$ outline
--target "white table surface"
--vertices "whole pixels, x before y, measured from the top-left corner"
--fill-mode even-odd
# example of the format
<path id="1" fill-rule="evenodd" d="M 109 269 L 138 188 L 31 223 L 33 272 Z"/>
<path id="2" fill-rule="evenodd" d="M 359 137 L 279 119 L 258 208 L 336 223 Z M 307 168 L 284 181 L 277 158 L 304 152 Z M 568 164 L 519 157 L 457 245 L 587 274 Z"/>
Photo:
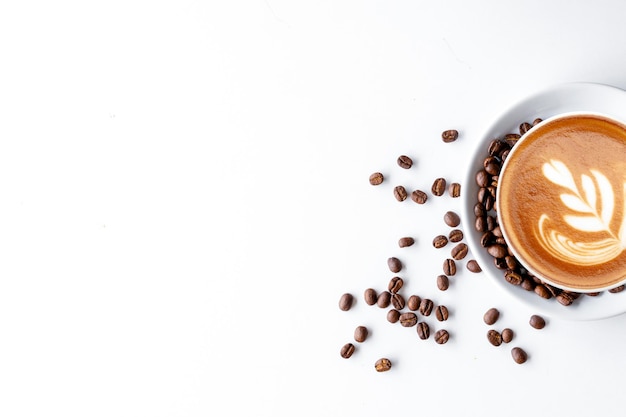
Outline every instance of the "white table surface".
<path id="1" fill-rule="evenodd" d="M 429 241 L 448 227 L 442 221 L 443 212 L 460 208 L 460 199 L 433 198 L 424 206 L 394 201 L 391 191 L 396 184 L 427 189 L 437 176 L 458 182 L 476 139 L 507 106 L 548 85 L 571 81 L 593 81 L 626 88 L 626 3 L 619 1 L 289 1 L 283 0 L 181 1 L 5 2 L 0 7 L 0 400 L 1 416 L 221 416 L 538 415 L 622 415 L 626 315 L 588 323 L 549 318 L 545 330 L 533 330 L 527 323 L 533 311 L 498 289 L 487 277 L 461 270 L 445 293 L 434 286 L 445 252 L 436 252 Z M 418 339 L 415 330 L 387 324 L 384 310 L 364 304 L 361 294 L 367 286 L 383 290 L 392 275 L 385 264 L 390 255 L 404 260 L 405 294 L 416 293 L 448 306 L 452 314 L 445 326 L 429 318 L 434 330 L 446 327 L 452 336 L 445 346 Z M 511 327 L 516 333 L 513 343 L 495 348 L 487 343 L 482 315 L 491 306 L 503 312 L 495 328 Z M 370 337 L 348 361 L 338 356 L 357 324 L 370 327 Z M 336 305 L 343 292 L 355 293 L 358 303 L 346 313 Z M 517 366 L 509 355 L 514 344 L 528 351 L 529 362 Z M 383 355 L 394 361 L 391 372 L 375 373 L 373 363 Z M 457 143 L 443 144 L 438 135 L 451 127 L 462 132 Z M 416 166 L 405 172 L 394 163 L 400 153 L 413 157 Z M 376 189 L 368 184 L 369 173 L 381 170 L 389 180 Z M 400 250 L 395 242 L 404 234 L 418 238 L 415 246 Z"/>

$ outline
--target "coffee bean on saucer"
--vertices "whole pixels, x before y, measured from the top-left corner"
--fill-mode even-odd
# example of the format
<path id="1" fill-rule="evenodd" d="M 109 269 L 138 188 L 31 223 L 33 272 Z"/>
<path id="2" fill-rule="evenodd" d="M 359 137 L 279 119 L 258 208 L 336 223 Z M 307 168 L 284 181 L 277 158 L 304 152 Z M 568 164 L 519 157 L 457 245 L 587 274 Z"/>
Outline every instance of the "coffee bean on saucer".
<path id="1" fill-rule="evenodd" d="M 350 358 L 353 354 L 355 350 L 355 346 L 351 343 L 347 343 L 341 348 L 340 353 L 341 357 L 346 358 L 344 359 Z"/>
<path id="2" fill-rule="evenodd" d="M 535 126 L 543 121 L 541 118 L 537 118 L 533 121 L 532 125 Z"/>
<path id="3" fill-rule="evenodd" d="M 484 322 L 488 325 L 492 325 L 496 323 L 499 317 L 500 313 L 498 309 L 496 308 L 489 308 L 485 313 L 483 317 Z"/>
<path id="4" fill-rule="evenodd" d="M 374 172 L 376 173 L 371 174 L 369 178 L 369 181 L 371 185 L 379 185 L 383 183 L 384 179 L 384 178 L 383 174 L 379 172 Z"/>
<path id="5" fill-rule="evenodd" d="M 525 351 L 521 348 L 519 347 L 515 347 L 511 350 L 511 354 L 513 359 L 516 363 L 521 364 L 525 363 L 527 360 L 527 355 Z"/>
<path id="6" fill-rule="evenodd" d="M 390 370 L 392 366 L 392 364 L 390 360 L 386 358 L 380 358 L 382 359 L 378 359 L 375 363 L 375 370 L 378 372 L 385 372 Z"/>
<path id="7" fill-rule="evenodd" d="M 413 163 L 412 159 L 406 155 L 402 155 L 397 158 L 397 163 L 400 167 L 405 169 L 409 169 L 412 167 Z"/>
<path id="8" fill-rule="evenodd" d="M 532 315 L 530 318 L 529 323 L 533 328 L 538 329 L 542 329 L 545 327 L 546 323 L 544 318 L 538 315 Z"/>
<path id="9" fill-rule="evenodd" d="M 464 239 L 463 238 L 464 236 L 462 231 L 459 229 L 454 229 L 449 233 L 448 237 L 449 241 L 454 243 L 459 242 Z"/>
<path id="10" fill-rule="evenodd" d="M 487 333 L 487 338 L 490 344 L 494 346 L 500 346 L 502 342 L 502 338 L 501 334 L 497 331 L 493 329 L 490 329 Z"/>
<path id="11" fill-rule="evenodd" d="M 368 334 L 368 329 L 364 326 L 359 326 L 355 329 L 354 336 L 355 341 L 359 342 L 360 343 L 364 342 L 367 338 Z"/>
<path id="12" fill-rule="evenodd" d="M 446 236 L 442 235 L 437 235 L 433 240 L 433 246 L 438 249 L 443 247 L 447 245 L 448 241 L 448 239 Z"/>
<path id="13" fill-rule="evenodd" d="M 450 184 L 448 190 L 450 197 L 455 198 L 456 198 L 460 197 L 461 193 L 461 186 L 460 184 L 455 182 L 455 183 Z"/>
<path id="14" fill-rule="evenodd" d="M 410 237 L 403 237 L 399 239 L 398 244 L 400 248 L 408 247 L 412 246 L 415 242 L 414 238 Z"/>
<path id="15" fill-rule="evenodd" d="M 371 306 L 377 303 L 378 296 L 375 290 L 371 288 L 367 288 L 364 293 L 364 297 L 366 304 L 367 304 Z"/>
<path id="16" fill-rule="evenodd" d="M 343 311 L 348 311 L 352 307 L 354 299 L 353 295 L 349 293 L 345 293 L 340 297 L 339 304 L 339 308 Z"/>
<path id="17" fill-rule="evenodd" d="M 433 183 L 431 190 L 434 196 L 441 196 L 444 194 L 446 187 L 446 180 L 443 178 L 437 178 Z"/>
<path id="18" fill-rule="evenodd" d="M 458 214 L 452 211 L 449 211 L 445 213 L 444 217 L 444 221 L 448 226 L 453 227 L 457 227 L 460 223 L 460 218 Z"/>
<path id="19" fill-rule="evenodd" d="M 457 140 L 459 134 L 457 130 L 453 129 L 449 129 L 451 130 L 446 130 L 442 132 L 442 138 L 443 142 L 448 143 L 449 143 L 453 142 Z"/>
<path id="20" fill-rule="evenodd" d="M 564 291 L 555 296 L 557 300 L 561 305 L 565 306 L 569 306 L 573 304 L 574 299 L 570 293 Z"/>
<path id="21" fill-rule="evenodd" d="M 407 193 L 406 188 L 400 185 L 393 188 L 395 189 L 393 190 L 395 199 L 400 202 L 405 201 L 407 197 Z"/>
<path id="22" fill-rule="evenodd" d="M 526 133 L 533 127 L 530 123 L 526 122 L 522 122 L 524 123 L 521 123 L 519 129 L 520 135 L 524 135 Z"/>
<path id="23" fill-rule="evenodd" d="M 402 268 L 402 264 L 400 260 L 398 258 L 394 257 L 390 257 L 387 261 L 388 266 L 391 272 L 396 273 L 400 272 Z"/>
<path id="24" fill-rule="evenodd" d="M 626 287 L 626 285 L 621 285 L 614 288 L 608 290 L 609 293 L 618 293 L 624 291 L 624 290 Z"/>
<path id="25" fill-rule="evenodd" d="M 434 338 L 436 343 L 439 344 L 444 344 L 448 342 L 450 336 L 449 335 L 448 331 L 444 329 L 440 329 L 435 333 Z"/>
<path id="26" fill-rule="evenodd" d="M 514 334 L 514 333 L 510 328 L 506 328 L 504 329 L 503 329 L 501 334 L 502 338 L 502 342 L 507 343 L 511 342 L 513 338 Z"/>
<path id="27" fill-rule="evenodd" d="M 482 271 L 477 261 L 472 259 L 467 262 L 466 267 L 470 272 L 474 273 L 478 273 Z"/>
<path id="28" fill-rule="evenodd" d="M 420 190 L 414 190 L 411 195 L 411 198 L 415 203 L 419 204 L 423 204 L 427 202 L 428 197 L 426 193 Z"/>

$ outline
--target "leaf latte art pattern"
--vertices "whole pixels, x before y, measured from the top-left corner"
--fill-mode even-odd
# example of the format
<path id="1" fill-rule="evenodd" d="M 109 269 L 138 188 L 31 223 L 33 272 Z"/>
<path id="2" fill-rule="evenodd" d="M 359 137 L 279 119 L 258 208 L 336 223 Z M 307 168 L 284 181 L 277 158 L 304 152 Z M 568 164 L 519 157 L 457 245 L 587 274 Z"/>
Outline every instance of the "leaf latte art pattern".
<path id="1" fill-rule="evenodd" d="M 605 238 L 586 241 L 575 241 L 564 234 L 550 227 L 550 219 L 548 215 L 542 214 L 538 222 L 539 235 L 543 247 L 554 256 L 577 265 L 588 266 L 603 264 L 619 256 L 626 248 L 626 200 L 622 209 L 622 224 L 617 232 L 610 227 L 615 211 L 615 197 L 612 185 L 602 173 L 596 170 L 590 170 L 591 176 L 583 174 L 581 178 L 582 191 L 578 188 L 573 176 L 565 164 L 561 161 L 552 159 L 542 167 L 542 173 L 551 182 L 568 190 L 559 196 L 564 206 L 572 212 L 563 216 L 564 221 L 571 227 L 583 233 L 597 233 L 606 234 Z M 623 183 L 623 191 L 626 196 L 626 183 Z"/>

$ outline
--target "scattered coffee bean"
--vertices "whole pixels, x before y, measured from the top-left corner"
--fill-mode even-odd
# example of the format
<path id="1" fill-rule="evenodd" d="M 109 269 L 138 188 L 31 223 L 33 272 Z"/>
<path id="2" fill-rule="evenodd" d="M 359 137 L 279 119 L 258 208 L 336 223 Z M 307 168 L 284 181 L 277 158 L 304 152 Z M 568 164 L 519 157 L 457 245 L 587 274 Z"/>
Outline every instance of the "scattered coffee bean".
<path id="1" fill-rule="evenodd" d="M 415 242 L 414 238 L 410 237 L 403 237 L 399 239 L 398 244 L 400 248 L 408 247 L 412 246 Z"/>
<path id="2" fill-rule="evenodd" d="M 412 159 L 406 155 L 402 155 L 397 158 L 397 163 L 400 167 L 405 169 L 409 169 L 412 167 L 413 163 Z"/>
<path id="3" fill-rule="evenodd" d="M 536 294 L 542 298 L 547 299 L 553 298 L 551 293 L 544 284 L 537 284 L 534 289 L 535 294 Z"/>
<path id="4" fill-rule="evenodd" d="M 434 196 L 442 196 L 444 193 L 446 189 L 446 180 L 443 178 L 437 178 L 433 183 L 431 190 Z"/>
<path id="5" fill-rule="evenodd" d="M 454 243 L 459 242 L 462 240 L 463 240 L 463 232 L 459 229 L 454 229 L 449 233 L 448 237 L 449 241 Z"/>
<path id="6" fill-rule="evenodd" d="M 469 250 L 467 244 L 463 243 L 460 243 L 453 247 L 451 251 L 451 255 L 454 260 L 461 260 L 465 258 Z"/>
<path id="7" fill-rule="evenodd" d="M 371 174 L 369 178 L 369 181 L 371 185 L 379 185 L 383 183 L 384 179 L 384 178 L 383 174 L 379 172 L 374 172 L 376 173 Z"/>
<path id="8" fill-rule="evenodd" d="M 443 266 L 443 271 L 445 275 L 450 276 L 454 276 L 456 273 L 456 264 L 454 260 L 449 258 L 444 261 Z"/>
<path id="9" fill-rule="evenodd" d="M 466 266 L 469 271 L 474 273 L 478 273 L 482 271 L 477 261 L 472 259 L 467 262 Z"/>
<path id="10" fill-rule="evenodd" d="M 391 279 L 388 285 L 388 290 L 393 294 L 397 293 L 402 287 L 404 283 L 403 279 L 397 276 L 392 278 Z"/>
<path id="11" fill-rule="evenodd" d="M 387 264 L 391 272 L 396 273 L 400 272 L 402 268 L 402 264 L 400 260 L 395 257 L 391 257 L 387 259 Z"/>
<path id="12" fill-rule="evenodd" d="M 424 316 L 429 316 L 433 310 L 434 304 L 432 300 L 425 298 L 426 299 L 422 299 L 420 305 L 419 309 L 420 313 Z"/>
<path id="13" fill-rule="evenodd" d="M 523 279 L 522 275 L 517 272 L 513 270 L 507 269 L 504 275 L 506 281 L 513 285 L 521 285 Z"/>
<path id="14" fill-rule="evenodd" d="M 417 311 L 419 308 L 421 301 L 422 301 L 420 297 L 416 295 L 412 295 L 408 298 L 407 303 L 407 308 L 412 311 Z"/>
<path id="15" fill-rule="evenodd" d="M 448 241 L 448 239 L 446 236 L 442 235 L 437 235 L 433 240 L 433 246 L 438 249 L 443 247 L 447 245 Z"/>
<path id="16" fill-rule="evenodd" d="M 361 343 L 365 341 L 367 339 L 368 335 L 368 329 L 364 326 L 358 326 L 355 330 L 354 334 L 354 338 L 357 342 Z"/>
<path id="17" fill-rule="evenodd" d="M 626 285 L 620 285 L 618 286 L 608 290 L 609 293 L 618 293 L 624 291 L 624 290 L 626 287 Z"/>
<path id="18" fill-rule="evenodd" d="M 415 313 L 411 312 L 406 312 L 401 314 L 400 314 L 399 318 L 400 324 L 404 327 L 412 327 L 416 325 L 418 321 L 417 315 Z"/>
<path id="19" fill-rule="evenodd" d="M 429 338 L 430 334 L 430 329 L 427 323 L 425 322 L 419 322 L 417 325 L 417 332 L 420 339 L 425 340 Z"/>
<path id="20" fill-rule="evenodd" d="M 461 193 L 461 185 L 458 183 L 451 183 L 448 189 L 449 194 L 452 198 L 456 198 L 460 197 Z"/>
<path id="21" fill-rule="evenodd" d="M 339 304 L 339 308 L 343 311 L 348 311 L 352 307 L 354 299 L 353 295 L 349 293 L 345 293 L 340 297 Z"/>
<path id="22" fill-rule="evenodd" d="M 510 328 L 506 328 L 504 329 L 503 329 L 501 334 L 502 338 L 502 342 L 507 343 L 511 342 L 513 338 L 514 334 L 514 333 Z"/>
<path id="23" fill-rule="evenodd" d="M 391 301 L 391 295 L 392 294 L 387 291 L 382 291 L 378 296 L 377 303 L 378 307 L 382 308 L 386 308 L 390 305 Z"/>
<path id="24" fill-rule="evenodd" d="M 442 138 L 443 142 L 448 143 L 449 143 L 453 142 L 457 140 L 459 134 L 457 130 L 453 129 L 449 129 L 451 130 L 446 130 L 442 132 Z"/>
<path id="25" fill-rule="evenodd" d="M 556 297 L 557 300 L 560 304 L 564 306 L 568 306 L 572 304 L 574 300 L 574 299 L 570 293 L 564 292 L 560 292 Z M 550 287 L 545 286 L 548 288 Z"/>
<path id="26" fill-rule="evenodd" d="M 400 185 L 393 188 L 394 196 L 395 197 L 397 201 L 401 202 L 407 199 L 407 193 L 406 188 Z"/>
<path id="27" fill-rule="evenodd" d="M 444 329 L 440 329 L 435 333 L 434 338 L 436 343 L 439 344 L 443 344 L 447 343 L 449 339 L 449 335 L 448 331 Z"/>
<path id="28" fill-rule="evenodd" d="M 398 310 L 400 310 L 404 309 L 405 305 L 405 301 L 404 297 L 400 294 L 394 293 L 391 297 L 391 303 L 394 308 Z"/>
<path id="29" fill-rule="evenodd" d="M 355 350 L 355 346 L 351 343 L 347 343 L 341 348 L 340 353 L 341 357 L 342 357 L 346 359 L 350 358 L 353 354 Z"/>
<path id="30" fill-rule="evenodd" d="M 542 329 L 545 327 L 546 323 L 544 318 L 538 315 L 532 315 L 530 318 L 529 323 L 533 328 L 538 329 Z"/>
<path id="31" fill-rule="evenodd" d="M 419 204 L 423 204 L 427 202 L 428 197 L 426 193 L 420 190 L 416 190 L 411 193 L 411 198 L 415 203 Z"/>
<path id="32" fill-rule="evenodd" d="M 449 312 L 447 307 L 443 305 L 439 305 L 435 310 L 435 315 L 438 321 L 445 321 L 447 320 L 449 316 Z"/>
<path id="33" fill-rule="evenodd" d="M 390 360 L 386 358 L 380 358 L 382 359 L 378 359 L 375 363 L 375 370 L 378 372 L 385 372 L 390 370 L 392 366 L 392 364 Z"/>
<path id="34" fill-rule="evenodd" d="M 378 296 L 375 290 L 371 288 L 367 288 L 364 293 L 364 297 L 366 304 L 371 306 L 377 303 L 378 297 Z"/>
<path id="35" fill-rule="evenodd" d="M 490 344 L 494 346 L 500 346 L 502 342 L 502 338 L 501 334 L 497 331 L 493 329 L 490 329 L 487 333 L 487 338 Z"/>
<path id="36" fill-rule="evenodd" d="M 399 321 L 400 313 L 399 311 L 394 309 L 390 309 L 387 314 L 387 320 L 391 323 L 395 323 Z"/>
<path id="37" fill-rule="evenodd" d="M 488 325 L 492 325 L 496 323 L 499 317 L 500 313 L 498 309 L 494 308 L 489 308 L 485 313 L 483 317 L 484 322 Z"/>
<path id="38" fill-rule="evenodd" d="M 449 287 L 449 278 L 445 275 L 439 275 L 436 282 L 437 284 L 438 289 L 442 291 L 446 291 Z"/>
<path id="39" fill-rule="evenodd" d="M 515 347 L 511 350 L 511 354 L 513 359 L 516 363 L 521 364 L 525 363 L 527 360 L 527 355 L 525 351 L 521 348 L 519 347 Z"/>
<path id="40" fill-rule="evenodd" d="M 457 227 L 460 223 L 460 218 L 458 214 L 452 211 L 449 211 L 445 213 L 444 217 L 444 221 L 448 226 L 453 227 Z"/>

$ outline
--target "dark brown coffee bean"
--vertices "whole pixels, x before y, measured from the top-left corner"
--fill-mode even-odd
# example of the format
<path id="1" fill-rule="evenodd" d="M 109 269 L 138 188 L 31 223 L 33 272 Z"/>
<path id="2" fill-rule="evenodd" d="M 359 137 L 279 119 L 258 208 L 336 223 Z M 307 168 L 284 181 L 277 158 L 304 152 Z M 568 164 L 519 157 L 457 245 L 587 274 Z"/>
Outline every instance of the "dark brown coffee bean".
<path id="1" fill-rule="evenodd" d="M 489 308 L 484 314 L 483 318 L 484 322 L 488 325 L 492 325 L 496 323 L 499 317 L 500 313 L 498 309 L 496 308 Z"/>
<path id="2" fill-rule="evenodd" d="M 477 261 L 472 259 L 467 262 L 466 267 L 470 272 L 474 273 L 478 273 L 482 271 L 482 270 Z"/>
<path id="3" fill-rule="evenodd" d="M 420 190 L 414 190 L 411 195 L 411 198 L 415 203 L 419 204 L 423 204 L 427 202 L 428 197 L 426 193 Z"/>
<path id="4" fill-rule="evenodd" d="M 400 260 L 395 257 L 391 257 L 387 259 L 387 264 L 391 272 L 396 273 L 400 272 L 402 268 L 402 264 Z"/>
<path id="5" fill-rule="evenodd" d="M 551 293 L 544 284 L 537 284 L 534 289 L 534 292 L 542 298 L 547 299 L 553 298 Z"/>
<path id="6" fill-rule="evenodd" d="M 538 315 L 532 315 L 530 318 L 529 322 L 530 326 L 536 329 L 542 329 L 545 327 L 546 323 L 544 318 Z"/>
<path id="7" fill-rule="evenodd" d="M 523 275 L 522 282 L 520 285 L 524 290 L 530 291 L 534 291 L 535 285 L 536 285 L 533 281 L 533 280 Z"/>
<path id="8" fill-rule="evenodd" d="M 376 173 L 371 174 L 369 178 L 369 181 L 371 185 L 379 185 L 383 183 L 384 179 L 384 178 L 383 174 L 379 172 L 374 172 Z"/>
<path id="9" fill-rule="evenodd" d="M 521 137 L 519 134 L 515 133 L 510 133 L 505 135 L 504 140 L 512 147 L 515 145 L 520 138 Z"/>
<path id="10" fill-rule="evenodd" d="M 420 339 L 425 340 L 429 338 L 430 334 L 430 329 L 427 323 L 425 322 L 419 322 L 417 325 L 417 332 Z"/>
<path id="11" fill-rule="evenodd" d="M 460 184 L 455 182 L 456 183 L 451 183 L 448 189 L 448 192 L 451 198 L 456 198 L 460 197 L 461 193 L 461 186 Z"/>
<path id="12" fill-rule="evenodd" d="M 444 329 L 440 329 L 435 333 L 434 338 L 436 343 L 439 344 L 443 344 L 447 343 L 449 339 L 449 335 L 448 331 Z"/>
<path id="13" fill-rule="evenodd" d="M 495 266 L 499 269 L 504 270 L 508 269 L 504 258 L 494 258 L 494 262 Z M 505 277 L 506 279 L 506 274 Z"/>
<path id="14" fill-rule="evenodd" d="M 536 118 L 533 122 L 533 124 L 532 122 L 533 127 L 542 122 L 543 120 L 540 118 Z"/>
<path id="15" fill-rule="evenodd" d="M 594 297 L 598 296 L 602 293 L 600 292 L 592 292 L 590 293 L 586 293 L 587 296 Z"/>
<path id="16" fill-rule="evenodd" d="M 448 143 L 455 142 L 458 137 L 459 134 L 457 130 L 453 129 L 449 129 L 451 130 L 446 130 L 442 132 L 442 138 L 443 142 Z"/>
<path id="17" fill-rule="evenodd" d="M 491 215 L 490 215 L 486 217 L 487 223 L 487 230 L 490 231 L 497 227 L 497 220 L 495 216 Z"/>
<path id="18" fill-rule="evenodd" d="M 435 308 L 435 315 L 438 321 L 445 321 L 447 320 L 449 316 L 449 312 L 446 306 L 442 305 L 440 305 Z"/>
<path id="19" fill-rule="evenodd" d="M 443 247 L 447 245 L 448 241 L 448 239 L 446 236 L 442 235 L 437 235 L 433 240 L 433 246 L 438 249 Z"/>
<path id="20" fill-rule="evenodd" d="M 413 163 L 412 159 L 406 155 L 402 155 L 397 158 L 397 163 L 400 167 L 405 169 L 409 169 L 412 167 Z"/>
<path id="21" fill-rule="evenodd" d="M 405 187 L 401 186 L 398 186 L 394 187 L 394 191 L 393 189 L 395 199 L 400 202 L 406 200 L 407 196 L 408 196 Z"/>
<path id="22" fill-rule="evenodd" d="M 490 184 L 491 180 L 491 175 L 490 175 L 483 169 L 482 169 L 476 173 L 475 178 L 476 183 L 479 187 L 484 188 L 488 186 Z"/>
<path id="23" fill-rule="evenodd" d="M 414 238 L 410 237 L 403 237 L 399 239 L 398 244 L 400 248 L 408 247 L 412 246 L 415 242 Z"/>
<path id="24" fill-rule="evenodd" d="M 392 366 L 392 364 L 390 360 L 386 358 L 380 358 L 382 359 L 378 359 L 375 363 L 375 370 L 378 372 L 385 372 L 390 370 Z"/>
<path id="25" fill-rule="evenodd" d="M 387 320 L 391 323 L 395 323 L 399 321 L 400 313 L 399 311 L 394 309 L 390 309 L 387 313 Z"/>
<path id="26" fill-rule="evenodd" d="M 482 234 L 480 241 L 480 245 L 485 248 L 492 245 L 495 239 L 495 237 L 492 232 L 493 231 L 487 231 Z"/>
<path id="27" fill-rule="evenodd" d="M 624 291 L 624 290 L 626 287 L 626 285 L 620 285 L 618 286 L 608 290 L 609 293 L 618 293 Z"/>
<path id="28" fill-rule="evenodd" d="M 476 204 L 474 207 L 474 213 L 476 217 L 485 217 L 487 214 L 487 212 L 483 204 L 481 203 L 476 203 Z"/>
<path id="29" fill-rule="evenodd" d="M 351 343 L 347 343 L 341 348 L 340 353 L 341 357 L 342 357 L 346 359 L 350 358 L 353 354 L 355 350 L 355 346 Z"/>
<path id="30" fill-rule="evenodd" d="M 417 311 L 419 308 L 421 301 L 421 297 L 420 297 L 416 295 L 412 295 L 408 298 L 407 303 L 407 308 L 412 311 Z"/>
<path id="31" fill-rule="evenodd" d="M 349 293 L 345 293 L 340 297 L 339 304 L 339 308 L 343 311 L 348 311 L 352 307 L 354 299 L 353 295 Z"/>
<path id="32" fill-rule="evenodd" d="M 507 269 L 504 275 L 506 281 L 511 284 L 516 286 L 521 285 L 523 279 L 521 275 L 513 270 Z"/>
<path id="33" fill-rule="evenodd" d="M 397 293 L 402 287 L 404 283 L 403 279 L 399 277 L 392 277 L 388 285 L 388 290 L 393 294 Z"/>
<path id="34" fill-rule="evenodd" d="M 467 244 L 463 243 L 460 243 L 453 247 L 451 251 L 451 255 L 454 260 L 461 260 L 465 258 L 468 253 L 468 248 Z"/>
<path id="35" fill-rule="evenodd" d="M 404 327 L 412 327 L 416 325 L 418 321 L 417 315 L 415 313 L 411 312 L 405 312 L 407 313 L 402 313 L 399 318 L 400 324 Z"/>
<path id="36" fill-rule="evenodd" d="M 501 162 L 504 164 L 510 152 L 510 149 L 505 149 L 500 155 Z"/>
<path id="37" fill-rule="evenodd" d="M 354 334 L 354 338 L 356 342 L 362 343 L 363 342 L 367 339 L 368 335 L 368 329 L 364 326 L 358 326 L 355 330 Z"/>
<path id="38" fill-rule="evenodd" d="M 514 334 L 514 333 L 510 328 L 506 328 L 504 329 L 503 329 L 501 334 L 502 338 L 502 342 L 507 343 L 511 342 L 513 338 Z"/>
<path id="39" fill-rule="evenodd" d="M 497 245 L 492 245 L 488 247 L 487 246 L 487 251 L 492 257 L 497 258 L 503 258 L 508 255 L 507 248 L 502 245 L 499 245 L 495 244 Z"/>
<path id="40" fill-rule="evenodd" d="M 497 331 L 493 329 L 490 329 L 487 333 L 487 338 L 489 342 L 490 343 L 494 346 L 500 346 L 502 342 L 502 338 L 501 334 Z"/>
<path id="41" fill-rule="evenodd" d="M 426 299 L 422 299 L 420 305 L 419 309 L 420 313 L 424 316 L 429 316 L 433 310 L 434 304 L 430 299 L 424 298 Z"/>
<path id="42" fill-rule="evenodd" d="M 396 294 L 392 294 L 391 299 L 391 303 L 394 308 L 398 310 L 402 310 L 405 306 L 405 301 L 404 297 L 400 294 L 394 293 Z"/>
<path id="43" fill-rule="evenodd" d="M 498 156 L 504 151 L 510 149 L 510 146 L 505 142 L 499 139 L 495 139 L 490 142 L 490 143 L 487 150 L 489 155 L 492 156 Z"/>
<path id="44" fill-rule="evenodd" d="M 516 363 L 521 364 L 525 363 L 527 360 L 527 355 L 525 351 L 521 348 L 519 347 L 515 347 L 511 350 L 511 354 L 513 359 Z"/>
<path id="45" fill-rule="evenodd" d="M 443 178 L 437 178 L 433 183 L 431 190 L 434 196 L 442 196 L 444 193 L 446 189 L 446 180 Z"/>
<path id="46" fill-rule="evenodd" d="M 448 237 L 449 241 L 454 243 L 459 242 L 464 239 L 463 238 L 464 236 L 462 231 L 459 229 L 454 229 L 449 233 Z"/>
<path id="47" fill-rule="evenodd" d="M 364 293 L 364 297 L 366 304 L 371 306 L 377 303 L 378 296 L 375 290 L 371 288 L 367 288 Z"/>
<path id="48" fill-rule="evenodd" d="M 484 233 L 488 230 L 487 225 L 487 221 L 485 216 L 481 217 L 476 217 L 475 222 L 475 230 L 478 232 Z"/>
<path id="49" fill-rule="evenodd" d="M 564 292 L 562 292 L 555 296 L 557 300 L 561 305 L 565 306 L 569 306 L 573 303 L 574 299 L 570 293 Z"/>
<path id="50" fill-rule="evenodd" d="M 391 293 L 387 291 L 382 291 L 378 296 L 377 303 L 378 307 L 382 308 L 386 308 L 390 305 L 391 301 Z"/>
<path id="51" fill-rule="evenodd" d="M 460 218 L 458 214 L 452 211 L 449 211 L 444 214 L 444 221 L 448 226 L 453 227 L 457 227 L 460 223 Z"/>
<path id="52" fill-rule="evenodd" d="M 444 261 L 443 266 L 443 273 L 448 276 L 454 276 L 456 273 L 456 264 L 454 260 L 449 258 Z"/>
<path id="53" fill-rule="evenodd" d="M 504 257 L 504 259 L 508 269 L 516 270 L 517 269 L 519 265 L 515 257 L 509 255 Z"/>
<path id="54" fill-rule="evenodd" d="M 438 289 L 442 291 L 446 291 L 449 287 L 449 278 L 445 275 L 439 275 L 436 282 L 437 284 Z"/>
<path id="55" fill-rule="evenodd" d="M 522 122 L 524 123 L 521 123 L 519 129 L 520 135 L 524 135 L 526 133 L 533 127 L 530 123 L 526 122 Z"/>

